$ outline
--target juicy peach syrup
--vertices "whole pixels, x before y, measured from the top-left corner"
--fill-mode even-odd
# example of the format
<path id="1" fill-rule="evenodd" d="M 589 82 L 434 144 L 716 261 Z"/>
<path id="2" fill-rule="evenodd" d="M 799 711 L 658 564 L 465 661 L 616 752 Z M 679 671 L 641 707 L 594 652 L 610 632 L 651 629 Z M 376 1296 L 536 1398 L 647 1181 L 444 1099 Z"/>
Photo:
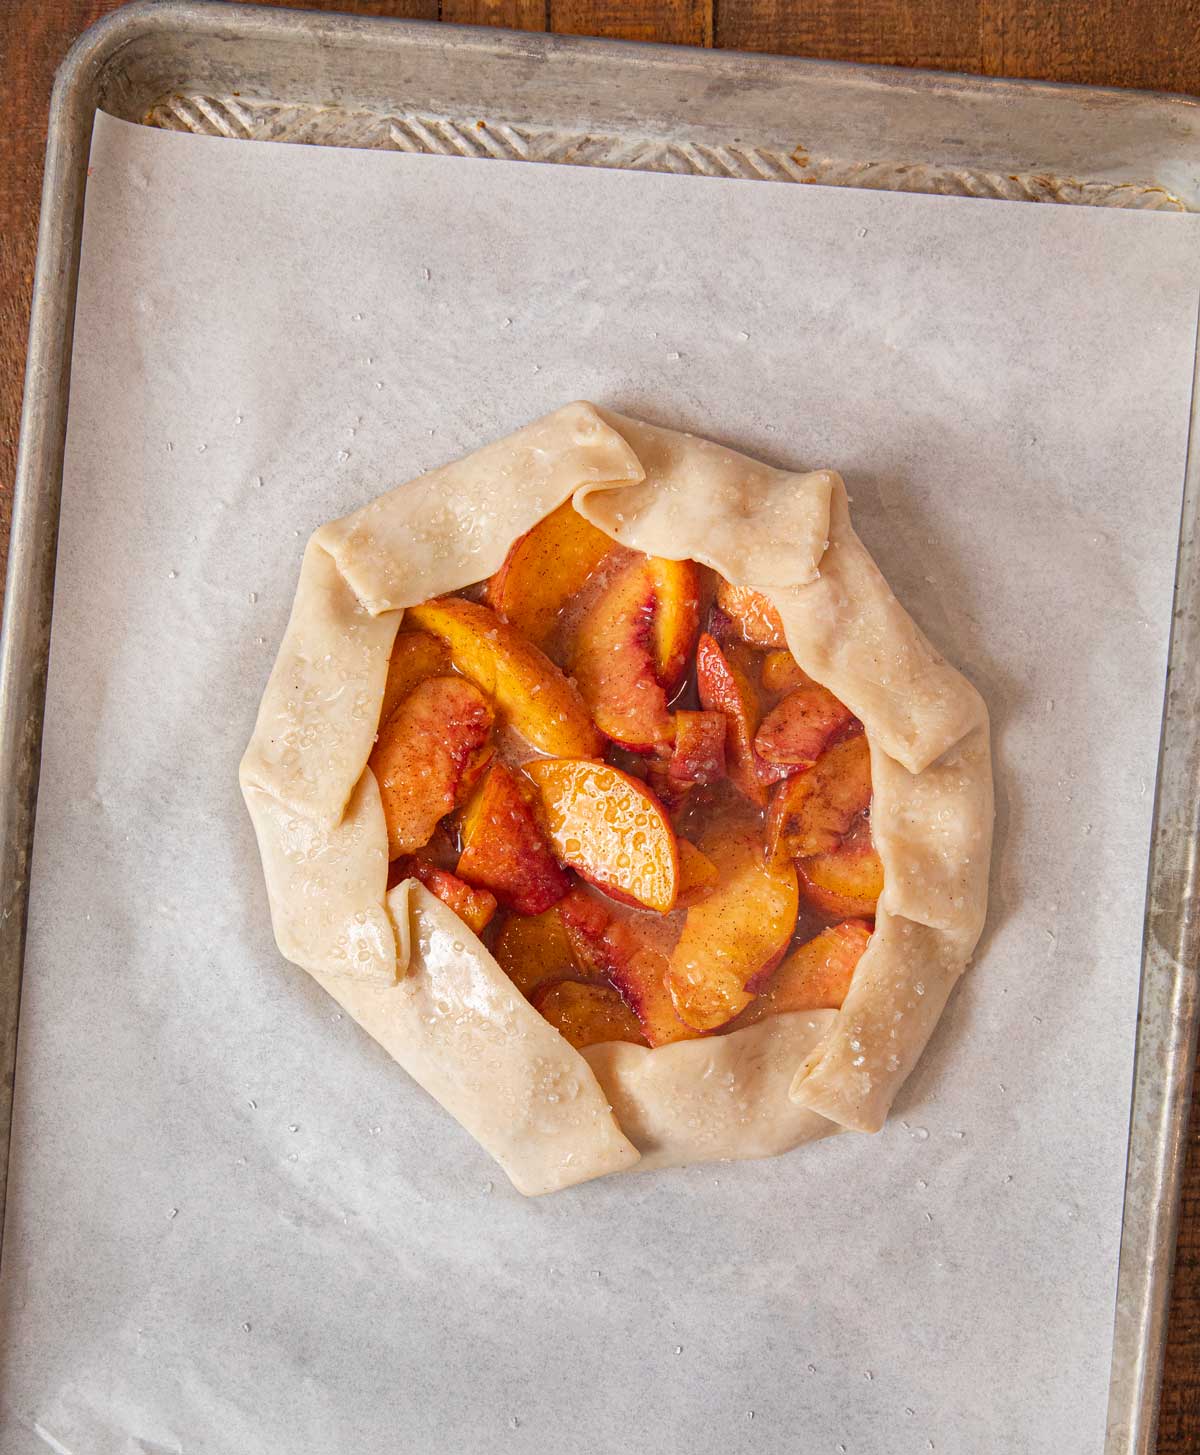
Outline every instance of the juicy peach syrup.
<path id="1" fill-rule="evenodd" d="M 869 936 L 883 873 L 869 833 L 870 770 L 859 723 L 794 663 L 771 602 L 692 563 L 656 560 L 617 546 L 582 519 L 569 501 L 514 544 L 498 575 L 462 593 L 411 608 L 396 640 L 372 766 L 389 771 L 383 795 L 390 842 L 404 847 L 393 873 L 414 873 L 459 914 L 469 905 L 480 931 L 498 899 L 501 912 L 484 932 L 513 981 L 573 1045 L 616 1039 L 658 1044 L 732 1029 L 780 1012 L 838 1007 Z M 481 717 L 433 726 L 413 705 L 432 679 L 468 681 L 495 710 L 488 743 L 479 747 Z M 688 719 L 676 743 L 676 712 L 698 705 Z M 571 887 L 563 864 L 595 888 Z M 407 832 L 398 834 L 391 817 L 402 807 Z M 411 839 L 429 825 L 423 848 Z"/>

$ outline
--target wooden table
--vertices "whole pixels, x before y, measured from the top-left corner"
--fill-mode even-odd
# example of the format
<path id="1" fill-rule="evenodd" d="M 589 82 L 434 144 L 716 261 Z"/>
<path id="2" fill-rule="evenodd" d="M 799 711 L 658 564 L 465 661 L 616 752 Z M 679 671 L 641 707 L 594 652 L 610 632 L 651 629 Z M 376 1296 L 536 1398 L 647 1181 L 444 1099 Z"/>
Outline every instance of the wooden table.
<path id="1" fill-rule="evenodd" d="M 515 26 L 519 28 L 800 54 L 807 56 L 1063 81 L 1160 89 L 1200 95 L 1200 0 L 439 0 L 296 0 L 310 8 Z M 54 69 L 74 38 L 91 22 L 116 7 L 116 0 L 0 0 L 0 113 L 5 119 L 5 144 L 0 153 L 0 560 L 6 553 L 48 96 Z M 1200 1448 L 1200 1089 L 1194 1103 L 1159 1440 L 1160 1455 L 1191 1455 Z"/>

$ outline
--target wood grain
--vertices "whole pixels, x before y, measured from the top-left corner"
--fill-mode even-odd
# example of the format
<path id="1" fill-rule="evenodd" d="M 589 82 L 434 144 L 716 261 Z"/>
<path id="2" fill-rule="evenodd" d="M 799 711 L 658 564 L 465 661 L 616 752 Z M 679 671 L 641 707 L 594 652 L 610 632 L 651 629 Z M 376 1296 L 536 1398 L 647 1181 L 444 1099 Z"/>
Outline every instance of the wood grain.
<path id="1" fill-rule="evenodd" d="M 518 30 L 541 31 L 548 28 L 548 0 L 442 0 L 441 17 L 444 21 L 461 24 L 500 26 Z"/>
<path id="2" fill-rule="evenodd" d="M 1200 0 L 475 0 L 309 0 L 308 8 L 512 26 L 516 28 L 773 51 L 828 58 L 1200 94 Z M 74 38 L 92 21 L 115 7 L 115 0 L 0 0 L 0 111 L 6 131 L 0 153 L 0 560 L 7 546 L 47 103 L 54 70 Z M 1194 1101 L 1158 1448 L 1160 1455 L 1195 1455 L 1200 1449 L 1200 1088 Z"/>
<path id="3" fill-rule="evenodd" d="M 981 0 L 979 69 L 988 74 L 1191 93 L 1200 92 L 1200 0 L 1063 0 L 1032 3 L 1028 0 Z"/>
<path id="4" fill-rule="evenodd" d="M 717 6 L 716 43 L 722 47 L 803 55 L 807 57 L 980 72 L 981 68 L 979 0 L 862 0 L 848 4 L 841 0 L 814 0 L 802 5 L 789 0 L 757 0 L 750 4 L 735 1 Z"/>
<path id="5" fill-rule="evenodd" d="M 715 43 L 723 47 L 983 74 L 1197 93 L 1200 89 L 1200 0 L 855 0 L 813 0 L 801 5 L 792 0 L 730 0 L 717 6 Z"/>
<path id="6" fill-rule="evenodd" d="M 705 46 L 713 44 L 713 6 L 710 0 L 638 0 L 635 4 L 622 0 L 549 0 L 550 28 L 557 33 L 592 35 L 618 39 L 664 42 Z"/>

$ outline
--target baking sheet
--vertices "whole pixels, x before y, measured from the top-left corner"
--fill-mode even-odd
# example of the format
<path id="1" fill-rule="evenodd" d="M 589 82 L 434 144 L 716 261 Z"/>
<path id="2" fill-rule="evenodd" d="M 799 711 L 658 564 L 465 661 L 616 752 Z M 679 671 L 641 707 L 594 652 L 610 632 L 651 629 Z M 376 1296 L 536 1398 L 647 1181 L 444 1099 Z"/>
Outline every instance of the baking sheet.
<path id="1" fill-rule="evenodd" d="M 1148 836 L 1196 320 L 1196 219 L 230 142 L 153 132 L 100 118 L 89 183 L 0 1311 L 5 1344 L 2 1449 L 75 1452 L 602 1451 L 641 1441 L 700 1452 L 1099 1451 L 1103 1437 Z M 932 1046 L 881 1137 L 845 1136 L 775 1161 L 616 1178 L 533 1203 L 519 1198 L 471 1140 L 273 950 L 252 835 L 236 790 L 236 767 L 291 600 L 303 537 L 320 521 L 577 395 L 713 436 L 792 468 L 831 464 L 847 475 L 859 528 L 910 611 L 986 694 L 995 722 L 1000 813 L 991 929 Z"/>

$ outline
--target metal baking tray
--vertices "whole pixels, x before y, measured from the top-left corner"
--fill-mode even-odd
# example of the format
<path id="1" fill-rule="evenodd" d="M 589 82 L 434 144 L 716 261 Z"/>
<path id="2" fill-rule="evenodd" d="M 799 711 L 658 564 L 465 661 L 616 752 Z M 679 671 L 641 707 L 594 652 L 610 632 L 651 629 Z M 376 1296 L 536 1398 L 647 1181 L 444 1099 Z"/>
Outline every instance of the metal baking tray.
<path id="1" fill-rule="evenodd" d="M 1002 81 L 861 66 L 228 5 L 212 0 L 151 0 L 118 10 L 82 36 L 60 69 L 52 100 L 0 659 L 0 1088 L 0 1200 L 6 1176 L 25 917 L 50 629 L 75 296 L 89 142 L 95 109 L 148 125 L 241 138 L 739 177 L 762 183 L 806 183 L 1004 198 L 1032 203 L 1200 211 L 1200 111 L 1185 97 Z M 1193 405 L 1148 890 L 1106 1455 L 1148 1455 L 1153 1450 L 1197 1029 L 1197 846 L 1200 841 L 1200 733 L 1196 713 L 1200 656 L 1200 467 Z"/>

